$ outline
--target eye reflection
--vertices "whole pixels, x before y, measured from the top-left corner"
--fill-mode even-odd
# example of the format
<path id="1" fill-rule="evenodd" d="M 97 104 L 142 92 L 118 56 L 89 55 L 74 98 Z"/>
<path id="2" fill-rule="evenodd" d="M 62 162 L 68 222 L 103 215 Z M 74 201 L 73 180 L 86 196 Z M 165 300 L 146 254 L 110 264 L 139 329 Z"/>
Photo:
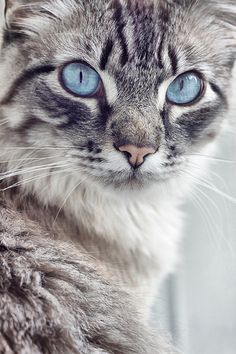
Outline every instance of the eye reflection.
<path id="1" fill-rule="evenodd" d="M 193 103 L 201 96 L 203 85 L 203 80 L 196 73 L 192 72 L 188 72 L 181 75 L 174 80 L 169 86 L 167 92 L 167 98 L 169 102 L 177 105 L 181 105 Z"/>

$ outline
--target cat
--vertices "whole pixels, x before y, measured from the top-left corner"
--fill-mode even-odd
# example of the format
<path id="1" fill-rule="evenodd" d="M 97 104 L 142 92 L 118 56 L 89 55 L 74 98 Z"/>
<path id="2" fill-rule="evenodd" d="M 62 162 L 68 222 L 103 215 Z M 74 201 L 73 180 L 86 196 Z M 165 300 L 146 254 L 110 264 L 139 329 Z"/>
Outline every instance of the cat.
<path id="1" fill-rule="evenodd" d="M 178 245 L 182 231 L 182 214 L 180 205 L 199 173 L 194 166 L 194 154 L 211 148 L 227 114 L 232 72 L 236 51 L 236 6 L 234 1 L 200 0 L 5 0 L 5 18 L 0 63 L 0 140 L 1 154 L 0 269 L 0 353 L 43 353 L 116 354 L 147 353 L 170 354 L 175 352 L 168 341 L 155 334 L 148 323 L 151 305 L 161 280 L 175 268 L 178 257 Z"/>

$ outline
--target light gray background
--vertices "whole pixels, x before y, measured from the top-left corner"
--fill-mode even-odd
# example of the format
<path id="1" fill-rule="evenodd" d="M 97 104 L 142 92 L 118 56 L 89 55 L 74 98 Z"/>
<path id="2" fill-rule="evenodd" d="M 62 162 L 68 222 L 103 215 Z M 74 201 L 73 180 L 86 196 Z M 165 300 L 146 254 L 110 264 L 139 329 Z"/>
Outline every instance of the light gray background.
<path id="1" fill-rule="evenodd" d="M 200 188 L 207 196 L 198 193 L 198 198 L 202 200 L 202 210 L 193 200 L 189 202 L 186 208 L 187 214 L 186 236 L 183 245 L 183 258 L 182 265 L 177 273 L 176 286 L 173 296 L 175 306 L 179 309 L 175 321 L 175 325 L 179 331 L 178 339 L 188 349 L 188 353 L 197 354 L 236 354 L 236 205 L 213 192 L 209 192 L 204 188 Z M 217 162 L 210 170 L 215 173 L 213 181 L 217 188 L 232 196 L 236 196 L 236 163 Z M 235 161 L 236 151 L 235 134 L 229 133 L 224 136 L 220 145 L 220 152 L 216 155 L 229 160 Z"/>
<path id="2" fill-rule="evenodd" d="M 171 331 L 176 342 L 179 346 L 185 349 L 185 353 L 192 354 L 236 354 L 236 205 L 213 192 L 209 192 L 205 188 L 201 188 L 202 192 L 196 192 L 197 198 L 201 200 L 199 207 L 193 197 L 187 202 L 185 207 L 187 216 L 184 241 L 182 245 L 182 262 L 176 275 L 170 278 L 158 297 L 158 309 L 155 313 L 156 320 Z M 235 129 L 232 125 L 228 133 L 222 135 L 219 151 L 214 155 L 233 162 L 218 161 L 211 166 L 213 182 L 219 189 L 236 198 L 236 166 L 235 162 L 236 156 L 236 146 Z M 232 113 L 233 121 L 236 121 L 236 114 Z M 236 99 L 236 94 L 232 94 L 232 100 Z M 1 7 L 4 0 L 0 0 Z"/>

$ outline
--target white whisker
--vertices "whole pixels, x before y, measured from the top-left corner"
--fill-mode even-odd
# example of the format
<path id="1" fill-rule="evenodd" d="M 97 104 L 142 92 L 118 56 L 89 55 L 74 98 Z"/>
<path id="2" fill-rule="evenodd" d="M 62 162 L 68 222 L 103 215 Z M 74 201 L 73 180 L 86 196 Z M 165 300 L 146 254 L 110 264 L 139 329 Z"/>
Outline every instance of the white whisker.
<path id="1" fill-rule="evenodd" d="M 7 147 L 4 147 L 4 150 L 37 150 L 39 151 L 44 150 L 42 151 L 49 150 L 59 150 L 72 149 L 76 149 L 76 147 L 72 146 L 66 146 L 56 147 L 52 146 L 36 147 L 35 146 L 33 147 L 25 146 L 27 147 L 21 146 L 11 146 Z"/>
<path id="2" fill-rule="evenodd" d="M 8 119 L 4 119 L 0 121 L 0 126 L 2 126 L 8 123 Z"/>
<path id="3" fill-rule="evenodd" d="M 236 161 L 234 160 L 223 159 L 218 157 L 208 156 L 209 155 L 193 154 L 188 154 L 187 156 L 189 157 L 193 157 L 206 159 L 214 162 L 219 162 L 232 164 L 236 164 Z"/>
<path id="4" fill-rule="evenodd" d="M 202 219 L 203 219 L 208 230 L 207 234 L 209 235 L 216 245 L 218 249 L 217 237 L 216 239 L 215 235 L 215 231 L 214 227 L 215 223 L 212 223 L 213 220 L 210 213 L 209 213 L 208 209 L 205 205 L 203 201 L 199 196 L 198 194 L 194 193 L 191 195 L 196 204 L 198 210 L 200 211 Z M 196 187 L 196 189 L 199 193 L 199 191 Z"/>
<path id="5" fill-rule="evenodd" d="M 21 186 L 31 182 L 36 181 L 42 178 L 46 178 L 59 173 L 68 172 L 68 169 L 64 169 L 62 170 L 54 171 L 46 174 L 42 174 L 25 179 L 21 181 L 19 181 L 7 187 L 0 190 L 1 191 L 6 191 L 15 187 Z"/>
<path id="6" fill-rule="evenodd" d="M 86 179 L 85 177 L 84 179 L 76 184 L 67 195 L 64 200 L 61 206 L 58 211 L 54 220 L 53 225 L 54 226 L 60 213 L 66 204 L 66 203 L 72 194 Z"/>
<path id="7" fill-rule="evenodd" d="M 235 198 L 220 190 L 214 185 L 210 182 L 204 179 L 202 178 L 204 177 L 197 177 L 193 175 L 190 171 L 182 171 L 194 180 L 197 184 L 214 192 L 220 196 L 221 196 L 234 204 L 236 204 L 236 198 Z"/>
<path id="8" fill-rule="evenodd" d="M 9 163 L 9 161 L 12 162 L 25 162 L 23 161 L 33 163 L 35 161 L 40 161 L 44 160 L 58 158 L 62 156 L 58 155 L 55 155 L 57 156 L 52 156 L 42 157 L 38 158 L 40 157 L 29 157 L 17 159 L 4 160 L 0 160 L 0 164 L 3 163 Z"/>
<path id="9" fill-rule="evenodd" d="M 221 249 L 221 246 L 219 246 L 219 242 L 215 242 L 221 239 L 222 239 L 227 246 L 231 253 L 234 258 L 236 257 L 235 252 L 231 244 L 228 239 L 224 237 L 223 226 L 225 220 L 223 220 L 222 214 L 219 209 L 217 205 L 202 189 L 197 187 L 198 185 L 205 188 L 205 186 L 200 183 L 197 182 L 199 182 L 197 177 L 192 175 L 185 171 L 182 172 L 189 178 L 194 180 L 195 184 L 194 190 L 195 188 L 199 194 L 203 196 L 213 207 L 215 210 L 217 214 L 215 218 L 213 219 L 212 215 L 210 213 L 208 208 L 202 202 L 198 194 L 193 193 L 191 196 L 194 197 L 199 200 L 199 203 L 203 205 L 199 207 L 201 208 L 198 210 L 200 210 L 204 209 L 205 211 L 203 216 L 205 219 L 209 229 L 210 233 L 213 237 L 212 238 L 217 246 L 218 249 Z M 229 215 L 229 209 L 226 202 L 226 200 L 224 197 L 225 215 Z M 221 226 L 221 231 L 223 232 L 220 232 L 219 227 L 220 226 Z M 217 237 L 215 236 L 218 235 Z"/>
<path id="10" fill-rule="evenodd" d="M 24 169 L 20 169 L 19 171 L 14 170 L 9 172 L 3 173 L 0 174 L 0 180 L 4 180 L 4 179 L 18 176 L 23 175 L 29 173 L 33 173 L 35 172 L 47 170 L 49 168 L 58 168 L 66 166 L 70 166 L 69 165 L 68 163 L 64 165 L 60 162 L 56 162 L 58 163 L 53 163 L 49 164 L 36 166 L 29 168 Z"/>

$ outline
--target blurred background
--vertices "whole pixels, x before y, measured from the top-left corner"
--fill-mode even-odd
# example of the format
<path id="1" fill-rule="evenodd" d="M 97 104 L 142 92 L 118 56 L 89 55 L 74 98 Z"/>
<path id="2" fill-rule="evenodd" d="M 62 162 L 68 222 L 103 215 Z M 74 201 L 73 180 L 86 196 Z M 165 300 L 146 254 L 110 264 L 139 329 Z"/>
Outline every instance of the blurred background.
<path id="1" fill-rule="evenodd" d="M 177 344 L 189 354 L 236 354 L 236 206 L 215 192 L 208 191 L 203 187 L 198 187 L 203 193 L 196 191 L 197 197 L 189 200 L 186 206 L 186 223 L 184 241 L 181 248 L 182 254 L 182 260 L 176 275 L 170 278 L 158 300 L 158 317 L 171 331 Z M 211 167 L 215 177 L 214 184 L 220 189 L 232 196 L 236 196 L 236 165 L 232 163 L 220 162 Z M 235 159 L 236 144 L 232 137 L 227 137 L 221 144 L 221 155 L 223 159 Z"/>
<path id="2" fill-rule="evenodd" d="M 209 160 L 209 170 L 208 175 L 212 191 L 205 187 L 197 185 L 193 193 L 186 202 L 185 206 L 186 218 L 184 237 L 181 247 L 182 258 L 176 274 L 169 278 L 158 297 L 157 306 L 154 310 L 155 318 L 159 326 L 166 328 L 170 331 L 176 344 L 187 354 L 236 354 L 236 348 L 236 75 L 234 75 L 232 94 L 231 111 L 227 128 L 218 139 L 218 148 L 212 158 L 205 156 L 201 157 Z"/>
<path id="3" fill-rule="evenodd" d="M 213 158 L 201 157 L 209 160 L 209 171 L 208 175 L 211 181 L 211 189 L 216 189 L 218 192 L 197 185 L 194 193 L 190 196 L 185 205 L 186 217 L 186 223 L 183 241 L 181 245 L 181 251 L 182 257 L 176 274 L 170 277 L 163 286 L 157 300 L 157 304 L 153 311 L 153 315 L 156 325 L 169 331 L 177 345 L 184 350 L 184 354 L 236 354 L 236 348 L 236 127 L 236 79 L 232 95 L 232 109 L 227 131 L 223 133 L 219 140 L 218 149 L 215 153 Z M 3 13 L 3 6 L 4 0 L 0 0 L 1 16 Z"/>

